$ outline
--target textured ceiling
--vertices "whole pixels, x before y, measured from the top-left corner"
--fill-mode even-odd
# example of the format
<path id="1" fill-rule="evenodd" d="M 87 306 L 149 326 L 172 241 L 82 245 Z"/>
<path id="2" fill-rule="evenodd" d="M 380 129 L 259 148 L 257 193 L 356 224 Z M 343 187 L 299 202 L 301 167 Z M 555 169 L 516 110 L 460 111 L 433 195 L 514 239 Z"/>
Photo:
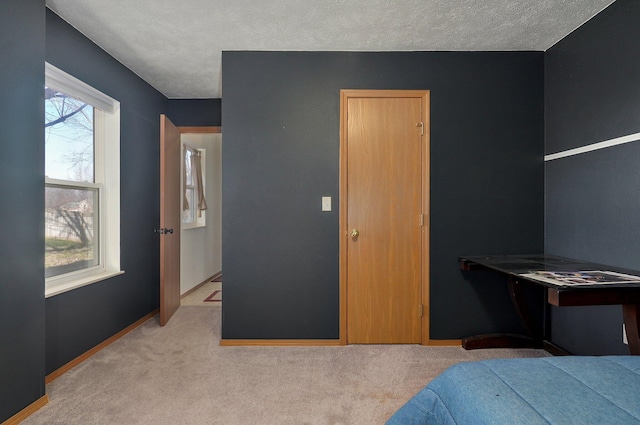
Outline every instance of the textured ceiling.
<path id="1" fill-rule="evenodd" d="M 208 98 L 221 97 L 221 51 L 226 50 L 359 51 L 475 51 L 526 50 L 544 51 L 613 2 L 608 0 L 227 0 L 47 0 L 47 6 L 85 35 L 169 98 Z"/>

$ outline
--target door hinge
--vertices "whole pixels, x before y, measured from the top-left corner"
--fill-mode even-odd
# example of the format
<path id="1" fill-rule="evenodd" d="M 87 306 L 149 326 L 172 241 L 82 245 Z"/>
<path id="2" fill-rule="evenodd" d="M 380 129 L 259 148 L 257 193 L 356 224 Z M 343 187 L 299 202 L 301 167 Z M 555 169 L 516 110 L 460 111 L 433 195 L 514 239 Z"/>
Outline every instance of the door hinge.
<path id="1" fill-rule="evenodd" d="M 419 309 L 419 317 L 423 317 L 424 315 L 424 305 L 422 304 L 420 304 Z"/>
<path id="2" fill-rule="evenodd" d="M 416 124 L 416 127 L 419 127 L 421 131 L 421 136 L 425 135 L 424 134 L 424 123 L 422 122 L 420 122 Z"/>
<path id="3" fill-rule="evenodd" d="M 419 222 L 420 226 L 424 226 L 424 214 L 420 214 L 419 217 Z"/>

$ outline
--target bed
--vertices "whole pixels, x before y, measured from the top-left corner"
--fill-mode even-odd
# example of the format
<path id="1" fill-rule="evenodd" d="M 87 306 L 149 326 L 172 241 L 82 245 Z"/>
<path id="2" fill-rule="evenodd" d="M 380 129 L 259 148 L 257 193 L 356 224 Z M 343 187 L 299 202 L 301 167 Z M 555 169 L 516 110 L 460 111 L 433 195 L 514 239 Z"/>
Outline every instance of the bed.
<path id="1" fill-rule="evenodd" d="M 576 424 L 640 424 L 640 356 L 612 356 L 594 357 L 569 356 L 529 359 L 502 359 L 456 364 L 445 371 L 411 399 L 388 420 L 387 425 L 430 425 L 493 424 L 497 425 Z"/>

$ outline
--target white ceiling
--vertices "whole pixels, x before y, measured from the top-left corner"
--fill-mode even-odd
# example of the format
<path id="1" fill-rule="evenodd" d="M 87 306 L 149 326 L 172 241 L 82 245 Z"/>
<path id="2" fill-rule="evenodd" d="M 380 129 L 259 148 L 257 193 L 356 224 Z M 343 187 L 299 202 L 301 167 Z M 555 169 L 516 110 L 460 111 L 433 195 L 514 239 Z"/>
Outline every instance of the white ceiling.
<path id="1" fill-rule="evenodd" d="M 609 5 L 614 0 L 45 0 L 48 7 L 134 72 L 169 98 L 221 98 L 221 51 L 226 50 L 327 51 L 486 51 L 527 50 L 544 51 Z"/>

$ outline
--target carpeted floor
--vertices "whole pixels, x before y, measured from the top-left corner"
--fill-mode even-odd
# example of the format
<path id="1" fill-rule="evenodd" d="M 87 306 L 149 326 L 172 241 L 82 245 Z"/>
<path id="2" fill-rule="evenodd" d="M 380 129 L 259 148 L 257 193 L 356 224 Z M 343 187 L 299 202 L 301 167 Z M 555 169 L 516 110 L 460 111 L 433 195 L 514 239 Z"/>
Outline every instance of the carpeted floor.
<path id="1" fill-rule="evenodd" d="M 24 421 L 24 425 L 46 424 L 50 425 L 147 424 L 159 425 L 192 424 L 297 424 L 347 425 L 370 424 L 383 424 L 389 416 L 447 366 L 463 361 L 499 357 L 537 357 L 548 355 L 540 350 L 486 350 L 468 351 L 455 347 L 425 347 L 413 345 L 319 347 L 219 347 L 221 309 L 182 306 L 166 327 L 161 328 L 155 319 L 149 321 L 48 385 L 49 404 Z"/>

